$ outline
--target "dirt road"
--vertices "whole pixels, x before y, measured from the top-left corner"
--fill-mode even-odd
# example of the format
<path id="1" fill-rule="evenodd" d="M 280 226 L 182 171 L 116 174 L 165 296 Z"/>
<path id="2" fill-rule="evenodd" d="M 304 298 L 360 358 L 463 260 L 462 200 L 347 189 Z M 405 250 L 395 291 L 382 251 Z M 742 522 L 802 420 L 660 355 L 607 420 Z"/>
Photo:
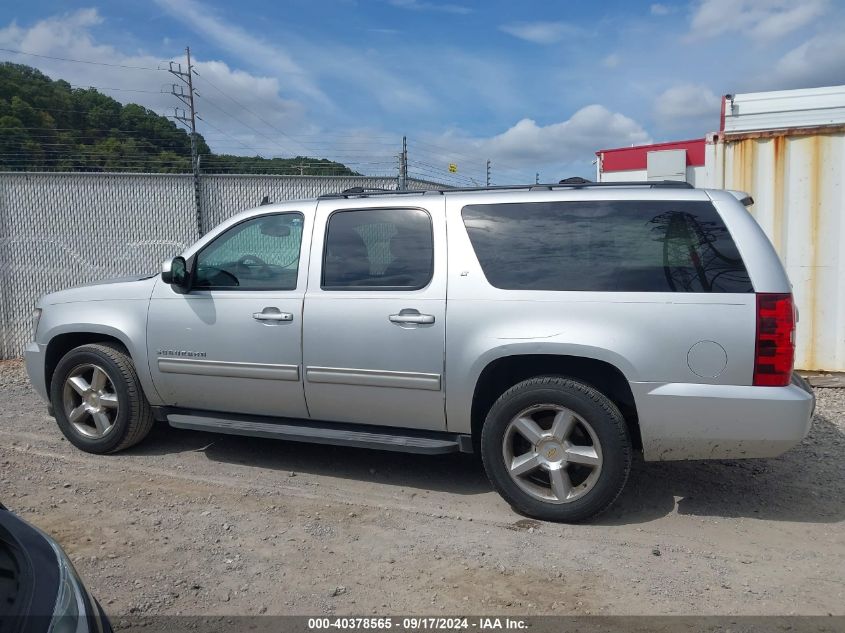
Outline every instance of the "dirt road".
<path id="1" fill-rule="evenodd" d="M 66 442 L 29 386 L 19 362 L 1 362 L 0 375 L 0 501 L 59 540 L 108 614 L 454 614 L 458 613 L 533 614 L 845 614 L 845 389 L 816 389 L 819 403 L 811 435 L 798 447 L 778 459 L 741 462 L 636 464 L 626 490 L 612 509 L 593 525 L 573 526 L 539 523 L 518 516 L 492 491 L 476 459 L 463 455 L 429 457 L 179 431 L 160 424 L 143 444 L 125 453 L 104 457 L 83 454 Z"/>

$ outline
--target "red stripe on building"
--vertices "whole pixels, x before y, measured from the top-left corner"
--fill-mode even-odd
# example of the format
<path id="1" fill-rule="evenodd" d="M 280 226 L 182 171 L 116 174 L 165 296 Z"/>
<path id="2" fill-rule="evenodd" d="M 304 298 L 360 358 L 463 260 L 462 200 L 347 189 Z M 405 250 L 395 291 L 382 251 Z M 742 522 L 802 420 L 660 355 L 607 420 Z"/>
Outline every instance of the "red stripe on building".
<path id="1" fill-rule="evenodd" d="M 653 151 L 684 149 L 687 151 L 687 166 L 703 166 L 705 162 L 705 138 L 689 140 L 602 150 L 597 151 L 596 155 L 600 157 L 603 172 L 635 170 L 643 170 L 647 168 L 647 153 Z"/>

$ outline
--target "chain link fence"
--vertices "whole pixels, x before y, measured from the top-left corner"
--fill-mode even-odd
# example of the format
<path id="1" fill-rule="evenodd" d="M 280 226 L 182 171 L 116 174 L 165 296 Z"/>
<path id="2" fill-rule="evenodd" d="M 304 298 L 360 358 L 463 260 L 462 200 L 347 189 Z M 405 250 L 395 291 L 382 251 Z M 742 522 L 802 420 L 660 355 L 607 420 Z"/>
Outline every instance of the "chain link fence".
<path id="1" fill-rule="evenodd" d="M 0 355 L 0 359 L 20 358 L 25 344 L 31 337 L 31 313 L 38 297 L 45 293 L 103 279 L 157 271 L 162 261 L 180 252 L 198 238 L 192 175 L 110 173 L 44 173 L 0 172 Z M 203 175 L 200 180 L 200 204 L 205 231 L 244 209 L 256 207 L 266 196 L 271 202 L 309 198 L 354 187 L 395 189 L 397 179 L 384 177 L 344 177 L 249 175 Z M 443 187 L 435 183 L 410 179 L 408 188 Z"/>

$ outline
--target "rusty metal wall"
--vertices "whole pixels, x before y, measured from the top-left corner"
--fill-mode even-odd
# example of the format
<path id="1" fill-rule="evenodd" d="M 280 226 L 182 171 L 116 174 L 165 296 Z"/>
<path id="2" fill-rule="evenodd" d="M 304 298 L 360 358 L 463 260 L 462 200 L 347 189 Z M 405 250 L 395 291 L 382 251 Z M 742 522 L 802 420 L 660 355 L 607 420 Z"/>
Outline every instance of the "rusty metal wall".
<path id="1" fill-rule="evenodd" d="M 710 187 L 743 190 L 754 196 L 755 204 L 749 209 L 776 247 L 792 281 L 799 314 L 796 367 L 807 370 L 845 371 L 845 130 L 833 128 L 809 130 L 799 129 L 725 136 L 715 139 L 709 150 Z"/>
<path id="2" fill-rule="evenodd" d="M 101 279 L 157 271 L 161 262 L 181 251 L 197 239 L 196 214 L 191 175 L 141 174 L 43 173 L 0 172 L 0 359 L 19 357 L 31 333 L 31 311 L 40 294 Z M 203 227 L 208 229 L 241 210 L 257 206 L 265 195 L 275 201 L 313 197 L 355 186 L 395 188 L 395 178 L 206 175 L 200 179 L 201 207 L 204 211 Z M 435 184 L 411 180 L 408 187 L 423 188 Z"/>

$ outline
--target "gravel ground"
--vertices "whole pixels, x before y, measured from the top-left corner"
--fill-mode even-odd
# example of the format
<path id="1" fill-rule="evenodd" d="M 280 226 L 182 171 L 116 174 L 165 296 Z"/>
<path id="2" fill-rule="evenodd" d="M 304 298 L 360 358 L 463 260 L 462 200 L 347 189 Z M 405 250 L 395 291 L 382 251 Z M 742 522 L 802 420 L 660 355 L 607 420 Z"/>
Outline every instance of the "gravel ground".
<path id="1" fill-rule="evenodd" d="M 64 440 L 27 381 L 20 362 L 0 361 L 0 501 L 58 539 L 109 615 L 144 614 L 460 614 L 845 614 L 845 389 L 817 389 L 818 407 L 811 433 L 802 444 L 775 460 L 635 464 L 628 486 L 612 509 L 593 525 L 571 526 L 536 522 L 516 515 L 491 489 L 475 457 L 463 455 L 429 457 L 179 431 L 159 424 L 143 444 L 115 456 L 92 456 L 76 450 Z"/>

